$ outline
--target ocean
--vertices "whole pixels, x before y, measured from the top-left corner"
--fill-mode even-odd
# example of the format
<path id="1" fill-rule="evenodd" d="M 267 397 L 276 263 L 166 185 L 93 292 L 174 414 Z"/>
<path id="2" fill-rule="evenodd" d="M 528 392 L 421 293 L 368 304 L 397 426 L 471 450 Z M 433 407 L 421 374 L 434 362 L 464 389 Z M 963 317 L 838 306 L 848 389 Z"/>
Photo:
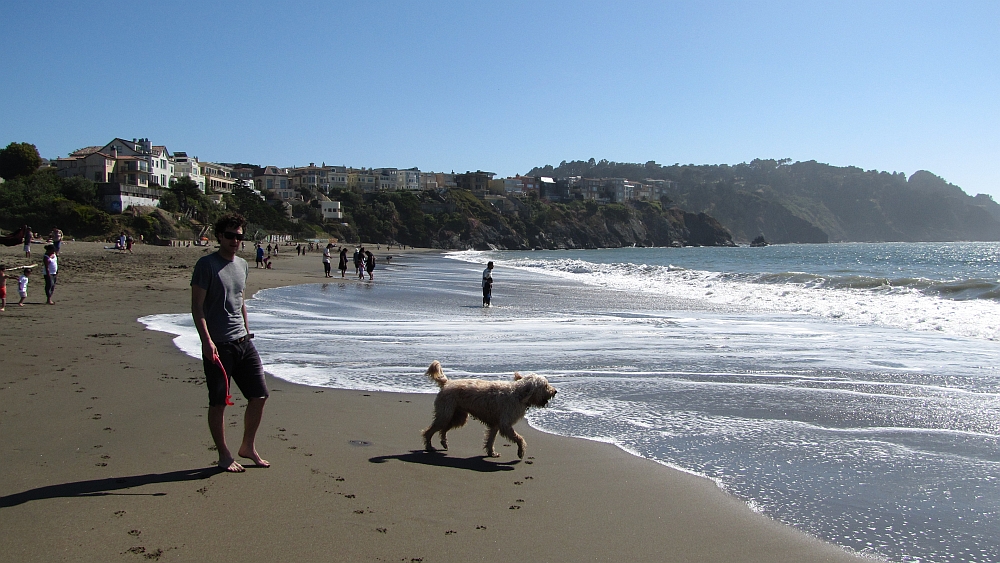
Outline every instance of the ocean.
<path id="1" fill-rule="evenodd" d="M 1000 561 L 1000 372 L 1000 245 L 991 243 L 893 243 L 875 244 L 779 245 L 761 248 L 634 248 L 578 251 L 464 252 L 396 256 L 390 265 L 382 260 L 373 282 L 341 281 L 263 290 L 248 301 L 251 327 L 268 372 L 288 381 L 322 387 L 431 393 L 438 388 L 422 375 L 431 360 L 441 360 L 448 377 L 509 378 L 514 371 L 544 374 L 560 392 L 548 408 L 529 411 L 528 422 L 542 431 L 612 443 L 633 454 L 711 479 L 756 511 L 847 549 L 893 561 Z M 201 352 L 189 315 L 157 315 L 139 319 L 150 328 L 176 334 L 178 348 L 195 357 Z M 481 308 L 480 276 L 487 260 L 495 261 L 493 308 Z"/>

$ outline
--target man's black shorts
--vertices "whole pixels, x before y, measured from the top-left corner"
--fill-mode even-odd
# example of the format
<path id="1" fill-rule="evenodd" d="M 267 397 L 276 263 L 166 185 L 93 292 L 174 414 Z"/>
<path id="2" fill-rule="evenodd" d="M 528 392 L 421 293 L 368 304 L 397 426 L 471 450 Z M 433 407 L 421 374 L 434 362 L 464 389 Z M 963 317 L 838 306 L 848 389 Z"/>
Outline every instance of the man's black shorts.
<path id="1" fill-rule="evenodd" d="M 217 344 L 218 354 L 226 372 L 239 389 L 245 398 L 266 398 L 270 395 L 266 386 L 263 367 L 259 355 L 254 346 L 252 340 L 248 340 L 238 343 Z M 209 395 L 209 406 L 220 406 L 226 404 L 226 381 L 217 365 L 208 360 L 203 359 L 203 363 Z"/>

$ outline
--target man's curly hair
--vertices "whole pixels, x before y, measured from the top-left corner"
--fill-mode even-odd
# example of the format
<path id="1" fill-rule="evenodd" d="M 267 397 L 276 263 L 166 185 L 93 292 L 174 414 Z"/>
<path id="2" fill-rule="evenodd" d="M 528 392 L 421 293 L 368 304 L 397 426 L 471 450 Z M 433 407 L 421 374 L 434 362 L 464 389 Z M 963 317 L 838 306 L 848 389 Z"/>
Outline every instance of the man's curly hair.
<path id="1" fill-rule="evenodd" d="M 247 221 L 243 215 L 239 213 L 230 213 L 221 217 L 214 225 L 214 233 L 217 238 L 228 229 L 238 229 L 236 228 L 246 229 Z"/>

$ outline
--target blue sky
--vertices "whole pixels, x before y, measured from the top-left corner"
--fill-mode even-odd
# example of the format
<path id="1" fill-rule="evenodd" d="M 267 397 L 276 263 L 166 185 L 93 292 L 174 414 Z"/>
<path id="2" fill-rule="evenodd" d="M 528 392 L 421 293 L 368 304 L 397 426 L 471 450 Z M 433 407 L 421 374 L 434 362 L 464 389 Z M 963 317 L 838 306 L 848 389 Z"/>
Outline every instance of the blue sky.
<path id="1" fill-rule="evenodd" d="M 732 164 L 759 158 L 787 158 L 907 173 L 927 169 L 972 193 L 988 193 L 1000 200 L 1000 2 L 425 2 L 77 2 L 0 0 L 0 143 L 31 142 L 49 159 L 117 137 L 143 137 L 206 160 L 291 166 L 315 163 L 418 168 L 439 171 L 489 170 L 506 176 L 526 172 L 534 166 L 590 158 L 629 162 Z"/>

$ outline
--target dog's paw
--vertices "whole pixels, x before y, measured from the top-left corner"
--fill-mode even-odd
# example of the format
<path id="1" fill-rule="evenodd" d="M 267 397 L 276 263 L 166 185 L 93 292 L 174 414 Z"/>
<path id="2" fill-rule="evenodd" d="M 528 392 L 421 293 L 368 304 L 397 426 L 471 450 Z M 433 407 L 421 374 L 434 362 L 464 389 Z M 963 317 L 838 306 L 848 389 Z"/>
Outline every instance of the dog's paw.
<path id="1" fill-rule="evenodd" d="M 500 457 L 500 454 L 494 451 L 490 451 L 492 452 L 487 452 L 487 456 L 493 458 Z"/>

